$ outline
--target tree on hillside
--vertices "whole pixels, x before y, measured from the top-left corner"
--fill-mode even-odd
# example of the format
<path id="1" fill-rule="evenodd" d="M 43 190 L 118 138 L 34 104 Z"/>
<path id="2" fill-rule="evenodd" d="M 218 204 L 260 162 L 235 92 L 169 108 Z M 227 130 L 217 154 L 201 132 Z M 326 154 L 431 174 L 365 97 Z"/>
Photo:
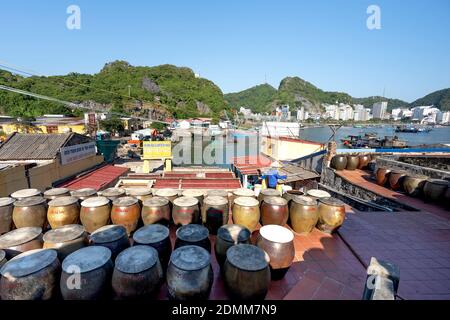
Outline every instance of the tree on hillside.
<path id="1" fill-rule="evenodd" d="M 114 134 L 114 133 L 123 132 L 124 130 L 124 126 L 123 121 L 116 117 L 113 117 L 108 119 L 102 120 L 100 122 L 100 127 L 101 129 Z"/>

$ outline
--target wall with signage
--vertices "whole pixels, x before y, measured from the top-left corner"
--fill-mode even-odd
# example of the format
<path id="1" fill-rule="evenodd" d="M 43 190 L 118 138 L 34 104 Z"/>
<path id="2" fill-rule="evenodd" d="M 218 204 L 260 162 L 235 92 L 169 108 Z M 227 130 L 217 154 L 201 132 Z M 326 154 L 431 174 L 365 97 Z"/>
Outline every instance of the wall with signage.
<path id="1" fill-rule="evenodd" d="M 81 144 L 70 146 L 64 147 L 60 149 L 61 160 L 61 164 L 63 165 L 71 163 L 96 155 L 96 142 L 90 142 L 88 143 Z"/>
<path id="2" fill-rule="evenodd" d="M 144 141 L 143 144 L 143 159 L 149 159 L 147 160 L 157 159 L 161 159 L 168 158 L 172 157 L 172 150 L 171 141 Z"/>

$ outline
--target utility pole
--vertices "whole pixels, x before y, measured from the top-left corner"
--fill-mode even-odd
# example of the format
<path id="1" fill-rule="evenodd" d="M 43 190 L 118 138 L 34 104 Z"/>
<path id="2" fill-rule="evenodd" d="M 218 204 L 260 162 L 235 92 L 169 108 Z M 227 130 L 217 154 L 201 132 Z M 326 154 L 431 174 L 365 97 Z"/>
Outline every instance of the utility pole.
<path id="1" fill-rule="evenodd" d="M 131 97 L 131 85 L 128 85 L 128 96 Z"/>

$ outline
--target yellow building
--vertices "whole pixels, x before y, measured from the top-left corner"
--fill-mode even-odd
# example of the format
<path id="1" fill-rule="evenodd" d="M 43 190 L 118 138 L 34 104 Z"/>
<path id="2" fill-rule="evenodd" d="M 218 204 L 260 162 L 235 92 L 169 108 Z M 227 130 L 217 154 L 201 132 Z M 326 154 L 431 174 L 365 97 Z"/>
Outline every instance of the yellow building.
<path id="1" fill-rule="evenodd" d="M 85 122 L 83 119 L 73 118 L 56 118 L 48 119 L 44 121 L 40 117 L 37 121 L 29 123 L 24 123 L 15 121 L 3 123 L 0 123 L 0 131 L 4 132 L 7 135 L 13 134 L 14 132 L 23 133 L 67 133 L 72 132 L 81 134 L 85 134 L 87 131 Z"/>

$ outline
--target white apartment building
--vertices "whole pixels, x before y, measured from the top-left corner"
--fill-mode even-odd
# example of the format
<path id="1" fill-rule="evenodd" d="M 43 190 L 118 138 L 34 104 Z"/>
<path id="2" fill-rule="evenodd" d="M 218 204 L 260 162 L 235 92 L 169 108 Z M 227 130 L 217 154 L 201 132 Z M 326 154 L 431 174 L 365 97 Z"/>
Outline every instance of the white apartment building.
<path id="1" fill-rule="evenodd" d="M 372 109 L 373 118 L 376 119 L 384 119 L 386 114 L 388 103 L 386 102 L 378 102 L 373 105 L 373 111 Z"/>
<path id="2" fill-rule="evenodd" d="M 423 120 L 432 114 L 434 114 L 440 111 L 440 110 L 431 105 L 432 106 L 419 106 L 412 108 L 413 113 L 412 118 L 412 120 L 418 121 L 422 121 Z"/>

